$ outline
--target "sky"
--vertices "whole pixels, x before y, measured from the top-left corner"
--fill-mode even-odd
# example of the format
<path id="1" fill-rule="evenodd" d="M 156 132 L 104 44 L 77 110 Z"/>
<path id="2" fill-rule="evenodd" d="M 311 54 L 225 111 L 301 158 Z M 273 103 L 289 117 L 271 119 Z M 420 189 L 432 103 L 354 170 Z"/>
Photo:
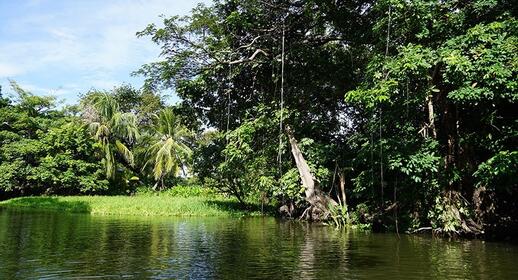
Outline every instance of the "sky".
<path id="1" fill-rule="evenodd" d="M 200 2 L 209 3 L 210 0 L 0 0 L 0 84 L 4 94 L 12 93 L 7 79 L 13 79 L 26 90 L 38 95 L 53 95 L 67 104 L 77 103 L 79 93 L 84 93 L 91 89 L 99 89 L 108 90 L 123 83 L 131 84 L 139 89 L 143 83 L 143 77 L 134 77 L 130 74 L 142 65 L 159 59 L 160 48 L 147 37 L 137 38 L 135 33 L 144 29 L 149 23 L 161 23 L 160 16 L 186 15 Z M 172 94 L 170 103 L 178 99 Z"/>

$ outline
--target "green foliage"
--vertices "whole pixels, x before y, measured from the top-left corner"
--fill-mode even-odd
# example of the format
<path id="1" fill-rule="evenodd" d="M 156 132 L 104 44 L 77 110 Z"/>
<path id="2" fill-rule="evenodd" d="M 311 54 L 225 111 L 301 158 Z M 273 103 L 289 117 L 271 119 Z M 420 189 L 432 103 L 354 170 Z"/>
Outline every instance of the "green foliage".
<path id="1" fill-rule="evenodd" d="M 70 201 L 66 199 L 54 197 L 45 197 L 24 197 L 16 198 L 5 201 L 0 202 L 0 207 L 4 207 L 14 209 L 30 210 L 43 211 L 54 211 L 74 213 L 90 213 L 91 209 L 89 203 L 82 201 Z"/>
<path id="2" fill-rule="evenodd" d="M 351 213 L 349 217 L 349 222 L 352 226 L 353 228 L 355 227 L 360 229 L 361 230 L 369 230 L 371 229 L 371 225 L 368 220 L 369 211 L 370 211 L 368 206 L 363 203 L 359 203 L 356 207 Z"/>
<path id="3" fill-rule="evenodd" d="M 26 112 L 28 116 L 32 117 L 36 117 L 38 115 L 44 114 L 55 107 L 56 98 L 52 96 L 38 96 L 31 93 L 23 89 L 13 80 L 9 80 L 12 90 L 17 94 L 17 98 L 15 100 L 17 106 L 21 111 Z"/>
<path id="4" fill-rule="evenodd" d="M 154 126 L 153 124 L 154 131 L 148 151 L 147 150 L 148 163 L 153 166 L 152 172 L 155 180 L 161 183 L 164 189 L 164 178 L 169 175 L 177 176 L 180 170 L 185 168 L 192 156 L 192 150 L 187 146 L 190 144 L 191 132 L 184 126 L 180 123 L 179 118 L 175 115 L 171 109 L 164 109 L 156 116 Z"/>
<path id="5" fill-rule="evenodd" d="M 440 165 L 439 158 L 434 152 L 424 151 L 420 151 L 416 154 L 408 155 L 406 159 L 400 158 L 395 158 L 390 160 L 388 168 L 392 170 L 396 170 L 404 174 L 409 177 L 409 179 L 417 183 L 421 183 L 428 178 L 434 175 L 433 174 L 437 173 Z"/>
<path id="6" fill-rule="evenodd" d="M 516 103 L 517 50 L 516 19 L 510 15 L 510 4 L 505 1 L 401 1 L 378 1 L 373 7 L 373 12 L 380 17 L 374 23 L 372 31 L 378 38 L 365 69 L 360 86 L 346 93 L 345 100 L 359 109 L 359 122 L 350 142 L 359 152 L 353 162 L 355 168 L 353 198 L 367 200 L 368 211 L 374 211 L 372 204 L 379 200 L 381 206 L 388 198 L 382 193 L 389 187 L 394 196 L 391 200 L 404 204 L 406 209 L 399 209 L 409 227 L 426 224 L 443 233 L 473 233 L 480 230 L 471 223 L 477 214 L 467 199 L 474 197 L 476 185 L 490 185 L 501 178 L 506 189 L 514 184 L 506 180 L 506 175 L 491 177 L 489 170 L 499 169 L 488 162 L 493 156 L 496 164 L 499 151 L 514 149 L 516 125 L 516 115 L 511 108 Z M 478 182 L 471 180 L 474 172 Z M 510 170 L 501 169 L 503 175 Z M 509 160 L 505 164 L 513 165 Z"/>
<path id="7" fill-rule="evenodd" d="M 349 216 L 348 210 L 348 206 L 346 205 L 335 205 L 337 206 L 330 205 L 329 207 L 330 211 L 330 215 L 335 227 L 340 228 L 346 227 L 347 226 L 351 226 L 351 220 Z"/>
<path id="8" fill-rule="evenodd" d="M 91 134 L 100 146 L 104 154 L 103 162 L 107 178 L 115 179 L 118 164 L 116 155 L 122 157 L 126 163 L 133 167 L 134 159 L 133 154 L 128 146 L 136 141 L 139 133 L 136 116 L 131 112 L 124 113 L 120 111 L 119 104 L 113 96 L 106 92 L 98 92 L 94 91 L 87 94 L 82 100 L 83 114 L 84 118 L 88 125 Z"/>
<path id="9" fill-rule="evenodd" d="M 201 183 L 235 198 L 231 203 L 293 205 L 299 210 L 305 209 L 304 191 L 283 130 L 289 124 L 315 179 L 324 191 L 337 199 L 337 172 L 344 175 L 349 209 L 332 208 L 332 218 L 336 224 L 344 224 L 344 215 L 350 210 L 350 223 L 362 225 L 380 223 L 382 229 L 399 227 L 403 229 L 432 226 L 435 231 L 448 234 L 479 233 L 492 225 L 518 224 L 516 177 L 517 102 L 518 40 L 516 9 L 511 1 L 479 0 L 470 1 L 394 0 L 366 1 L 240 1 L 220 0 L 209 6 L 200 5 L 185 17 L 164 17 L 161 25 L 152 24 L 137 34 L 149 38 L 162 49 L 160 60 L 145 65 L 136 73 L 145 75 L 146 82 L 142 90 L 123 85 L 110 91 L 92 91 L 81 98 L 81 116 L 90 128 L 90 138 L 74 116 L 78 107 L 56 110 L 54 99 L 31 95 L 12 82 L 16 98 L 6 99 L 0 96 L 0 190 L 11 195 L 58 193 L 132 192 L 136 188 L 155 184 L 165 188 L 181 181 L 179 174 L 199 178 Z M 163 88 L 175 91 L 182 100 L 177 106 L 166 106 L 158 90 Z M 172 196 L 187 199 L 199 194 L 197 189 L 171 188 Z M 283 103 L 280 98 L 282 80 Z"/>
<path id="10" fill-rule="evenodd" d="M 436 197 L 434 206 L 430 210 L 428 217 L 432 226 L 436 232 L 443 233 L 452 236 L 459 235 L 465 226 L 463 218 L 472 216 L 468 203 L 464 200 L 457 197 L 452 197 L 451 193 L 447 193 L 447 194 Z"/>
<path id="11" fill-rule="evenodd" d="M 62 194 L 79 192 L 85 194 L 107 191 L 109 185 L 103 174 L 101 165 L 97 161 L 94 156 L 97 150 L 96 146 L 89 138 L 87 132 L 81 124 L 77 122 L 72 122 L 55 128 L 51 128 L 41 139 L 45 147 L 46 156 L 41 158 L 38 166 L 33 169 L 27 179 L 33 182 L 32 185 L 41 185 L 46 189 L 44 193 L 55 194 Z M 85 158 L 87 154 L 89 158 Z"/>
<path id="12" fill-rule="evenodd" d="M 22 188 L 21 184 L 22 185 L 25 179 L 26 174 L 28 173 L 27 168 L 23 160 L 17 159 L 8 163 L 4 163 L 0 164 L 0 184 L 2 193 L 8 193 L 15 192 Z"/>
<path id="13" fill-rule="evenodd" d="M 248 199 L 264 200 L 264 196 L 282 203 L 290 201 L 300 208 L 304 205 L 303 191 L 285 139 L 279 140 L 279 106 L 280 58 L 285 57 L 284 109 L 290 114 L 284 114 L 283 123 L 292 127 L 313 174 L 325 191 L 336 189 L 335 169 L 346 170 L 346 189 L 353 212 L 351 220 L 364 224 L 390 204 L 397 205 L 403 227 L 413 227 L 432 224 L 445 232 L 460 232 L 475 213 L 460 197 L 472 197 L 476 183 L 472 179 L 475 172 L 478 180 L 490 181 L 488 160 L 501 151 L 514 150 L 517 127 L 514 109 L 516 98 L 516 21 L 509 1 L 478 1 L 384 0 L 373 3 L 368 1 L 337 3 L 308 1 L 301 3 L 262 1 L 218 1 L 211 7 L 200 6 L 187 17 L 164 18 L 162 26 L 150 25 L 138 35 L 148 36 L 162 48 L 163 60 L 143 66 L 139 73 L 145 74 L 149 88 L 174 88 L 183 100 L 182 106 L 214 130 L 198 138 L 198 145 L 194 150 L 194 172 L 207 183 L 244 201 Z M 285 54 L 279 51 L 283 33 L 286 46 Z"/>
<path id="14" fill-rule="evenodd" d="M 275 124 L 271 120 L 263 116 L 252 120 L 245 122 L 235 130 L 228 132 L 226 141 L 227 143 L 221 151 L 221 161 L 216 165 L 211 173 L 213 178 L 203 178 L 208 184 L 224 193 L 235 196 L 240 202 L 245 203 L 246 200 L 252 197 L 258 197 L 260 193 L 270 193 L 276 184 L 275 177 L 277 173 L 275 161 L 270 160 L 273 158 L 266 156 L 276 153 L 275 147 L 268 146 L 269 150 L 261 150 L 261 146 L 274 139 L 264 139 L 264 134 L 273 129 Z"/>
<path id="15" fill-rule="evenodd" d="M 160 196 L 181 197 L 206 197 L 217 196 L 213 189 L 197 185 L 188 185 L 186 186 L 178 185 L 171 188 L 161 191 L 154 191 L 146 187 L 137 189 L 136 195 L 141 196 Z"/>
<path id="16" fill-rule="evenodd" d="M 129 85 L 124 84 L 114 88 L 110 94 L 118 105 L 121 112 L 128 113 L 132 113 L 137 117 L 137 122 L 143 129 L 147 129 L 152 123 L 154 115 L 158 114 L 165 106 L 162 96 L 149 90 L 139 90 Z"/>
<path id="17" fill-rule="evenodd" d="M 346 100 L 350 102 L 354 102 L 363 103 L 370 108 L 374 107 L 379 104 L 390 100 L 391 95 L 395 90 L 398 84 L 396 80 L 388 80 L 384 79 L 376 82 L 376 87 L 360 90 L 355 90 L 349 91 L 346 95 Z"/>
<path id="18" fill-rule="evenodd" d="M 457 88 L 448 94 L 449 98 L 459 103 L 487 101 L 497 102 L 501 101 L 516 102 L 518 98 L 518 82 L 515 78 L 518 74 L 518 20 L 510 19 L 506 21 L 499 21 L 486 24 L 479 24 L 469 29 L 465 34 L 446 41 L 441 51 L 442 60 L 445 65 L 444 80 Z"/>
<path id="19" fill-rule="evenodd" d="M 478 185 L 486 186 L 493 190 L 503 190 L 512 193 L 518 186 L 518 151 L 501 151 L 483 163 L 478 166 L 478 170 L 473 174 L 478 181 Z"/>
<path id="20" fill-rule="evenodd" d="M 294 202 L 296 206 L 303 204 L 304 198 L 304 188 L 301 183 L 299 173 L 296 168 L 291 168 L 285 172 L 281 178 L 280 185 L 279 187 L 273 189 L 272 195 L 280 198 L 284 197 L 289 200 Z"/>
<path id="21" fill-rule="evenodd" d="M 89 137 L 83 125 L 76 118 L 68 117 L 53 109 L 52 98 L 36 97 L 20 88 L 12 81 L 14 89 L 18 94 L 18 99 L 12 103 L 0 109 L 0 123 L 4 124 L 0 138 L 0 196 L 8 196 L 38 194 L 89 194 L 102 192 L 107 190 L 109 186 L 102 172 L 102 167 L 95 156 L 99 149 Z"/>

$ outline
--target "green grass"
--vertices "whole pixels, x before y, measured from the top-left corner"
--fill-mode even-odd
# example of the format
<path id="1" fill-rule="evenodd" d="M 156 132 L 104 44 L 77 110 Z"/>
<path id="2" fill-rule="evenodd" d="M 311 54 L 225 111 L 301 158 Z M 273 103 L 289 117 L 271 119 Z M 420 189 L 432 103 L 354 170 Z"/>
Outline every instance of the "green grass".
<path id="1" fill-rule="evenodd" d="M 120 216 L 124 215 L 139 216 L 195 216 L 204 217 L 208 216 L 221 217 L 257 216 L 262 214 L 254 207 L 242 208 L 235 199 L 227 198 L 210 192 L 202 191 L 184 191 L 178 190 L 156 193 L 140 193 L 134 196 L 56 196 L 24 197 L 16 198 L 0 202 L 0 207 L 12 209 L 42 210 L 59 211 L 74 213 L 89 213 L 93 215 L 116 215 Z"/>

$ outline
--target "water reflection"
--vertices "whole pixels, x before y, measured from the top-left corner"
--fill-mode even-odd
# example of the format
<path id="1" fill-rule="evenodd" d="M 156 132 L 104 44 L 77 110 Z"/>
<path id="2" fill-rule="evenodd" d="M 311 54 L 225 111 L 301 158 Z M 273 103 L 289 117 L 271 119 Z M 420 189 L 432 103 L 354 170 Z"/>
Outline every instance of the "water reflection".
<path id="1" fill-rule="evenodd" d="M 284 222 L 269 218 L 240 219 L 194 218 L 185 219 L 129 218 L 100 217 L 85 215 L 68 215 L 57 213 L 25 213 L 0 209 L 0 279 L 46 278 L 51 279 L 102 277 L 106 279 L 135 278 L 169 279 L 173 278 L 214 279 L 518 279 L 518 268 L 514 265 L 518 255 L 518 248 L 504 244 L 486 243 L 478 241 L 451 242 L 423 237 L 402 235 L 400 239 L 390 234 L 370 234 L 358 232 L 344 232 L 325 227 L 295 222 Z"/>

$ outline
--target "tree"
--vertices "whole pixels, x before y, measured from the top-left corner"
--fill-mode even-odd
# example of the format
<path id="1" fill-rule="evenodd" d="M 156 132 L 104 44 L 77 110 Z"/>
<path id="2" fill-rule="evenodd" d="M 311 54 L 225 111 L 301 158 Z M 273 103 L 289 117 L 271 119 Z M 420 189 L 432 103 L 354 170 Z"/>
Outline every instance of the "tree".
<path id="1" fill-rule="evenodd" d="M 179 119 L 170 108 L 162 109 L 159 114 L 155 116 L 155 121 L 153 125 L 152 141 L 147 152 L 148 164 L 153 165 L 153 175 L 156 182 L 155 189 L 160 182 L 160 188 L 164 190 L 164 178 L 169 175 L 177 176 L 181 169 L 184 175 L 187 176 L 185 169 L 192 155 L 192 151 L 189 147 L 189 139 L 192 134 L 186 127 L 181 124 Z"/>
<path id="2" fill-rule="evenodd" d="M 116 87 L 110 93 L 113 97 L 119 106 L 120 111 L 124 113 L 133 113 L 137 118 L 137 124 L 143 128 L 141 129 L 148 129 L 153 120 L 153 116 L 165 107 L 163 97 L 158 94 L 146 89 L 137 89 L 130 85 L 123 84 Z"/>
<path id="3" fill-rule="evenodd" d="M 218 188 L 226 190 L 251 190 L 251 197 L 256 189 L 245 186 L 259 177 L 236 171 L 241 170 L 262 174 L 264 182 L 279 182 L 284 173 L 295 166 L 290 156 L 286 135 L 279 128 L 280 117 L 275 117 L 276 123 L 268 124 L 268 129 L 257 129 L 245 139 L 251 139 L 249 150 L 232 147 L 232 141 L 244 135 L 255 120 L 273 118 L 280 110 L 281 56 L 285 57 L 284 109 L 293 113 L 285 116 L 284 123 L 289 123 L 296 133 L 297 139 L 312 139 L 315 146 L 327 145 L 328 155 L 311 164 L 334 168 L 334 156 L 344 151 L 345 121 L 342 110 L 347 110 L 342 94 L 356 83 L 353 74 L 362 65 L 365 36 L 370 24 L 366 19 L 369 9 L 368 1 L 358 1 L 336 5 L 329 1 L 308 1 L 304 2 L 247 0 L 249 1 L 217 1 L 213 7 L 198 6 L 190 16 L 165 18 L 161 26 L 149 25 L 139 36 L 148 36 L 161 47 L 163 60 L 145 65 L 137 72 L 146 75 L 146 86 L 150 88 L 174 88 L 182 100 L 182 106 L 195 111 L 199 119 L 207 126 L 227 134 L 224 141 L 218 141 L 207 147 L 226 155 L 213 157 L 226 162 L 203 165 L 210 169 L 198 173 L 209 173 L 221 175 Z M 276 183 L 262 189 L 271 193 L 275 188 L 276 198 L 284 202 L 288 196 L 282 193 Z M 298 201 L 300 186 L 299 182 L 289 197 Z M 227 156 L 231 152 L 238 152 L 242 157 Z M 282 53 L 282 41 L 286 42 L 285 53 Z M 283 143 L 279 152 L 279 136 Z M 247 167 L 256 165 L 255 171 Z M 358 24 L 365 20 L 365 27 Z M 283 160 L 276 160 L 280 153 Z M 259 154 L 257 161 L 252 158 Z"/>
<path id="4" fill-rule="evenodd" d="M 118 155 L 130 166 L 134 166 L 134 161 L 133 154 L 127 146 L 135 143 L 139 134 L 136 116 L 132 113 L 124 113 L 119 110 L 119 106 L 115 99 L 109 93 L 95 91 L 87 94 L 82 100 L 83 114 L 83 118 L 88 124 L 92 137 L 99 143 L 102 148 L 103 154 L 103 162 L 105 167 L 106 175 L 109 179 L 114 179 L 116 175 L 118 158 L 115 156 Z"/>
<path id="5" fill-rule="evenodd" d="M 66 114 L 64 110 L 55 110 L 54 97 L 42 96 L 36 96 L 20 87 L 12 80 L 13 89 L 17 96 L 11 99 L 5 97 L 5 105 L 0 106 L 0 198 L 24 195 L 57 194 L 86 194 L 101 193 L 107 191 L 110 186 L 104 175 L 102 166 L 95 156 L 99 148 L 90 137 L 82 124 L 77 117 Z"/>
<path id="6" fill-rule="evenodd" d="M 346 94 L 346 100 L 357 106 L 364 117 L 360 122 L 364 130 L 356 132 L 362 139 L 356 145 L 368 151 L 362 158 L 368 158 L 369 149 L 371 154 L 371 171 L 366 171 L 364 163 L 358 164 L 357 170 L 365 170 L 354 180 L 360 182 L 371 176 L 372 185 L 378 185 L 381 204 L 390 199 L 394 203 L 398 202 L 395 197 L 389 198 L 384 194 L 387 184 L 392 185 L 396 194 L 396 185 L 405 196 L 400 196 L 398 200 L 418 201 L 409 203 L 410 228 L 425 223 L 431 224 L 435 231 L 450 235 L 483 233 L 483 223 L 477 223 L 471 200 L 476 190 L 473 174 L 481 163 L 500 151 L 509 150 L 513 146 L 509 132 L 516 131 L 515 116 L 509 109 L 516 100 L 516 42 L 517 38 L 516 21 L 511 14 L 513 10 L 508 1 L 418 1 L 379 1 L 373 8 L 380 18 L 372 30 L 377 36 L 362 85 Z"/>
<path id="7" fill-rule="evenodd" d="M 162 26 L 150 25 L 138 35 L 148 36 L 162 48 L 162 60 L 145 65 L 138 72 L 145 75 L 148 88 L 173 88 L 183 100 L 182 107 L 192 109 L 205 125 L 215 130 L 219 136 L 208 144 L 199 146 L 197 162 L 211 162 L 197 166 L 198 174 L 215 179 L 219 189 L 244 199 L 253 197 L 259 191 L 252 186 L 258 182 L 276 182 L 263 189 L 282 203 L 300 199 L 300 182 L 293 180 L 295 163 L 288 155 L 288 144 L 282 128 L 291 125 L 312 174 L 322 177 L 322 191 L 337 190 L 332 170 L 347 168 L 348 203 L 357 210 L 363 221 L 378 225 L 380 229 L 433 227 L 436 232 L 448 234 L 478 234 L 482 232 L 483 219 L 475 214 L 472 197 L 483 185 L 473 175 L 481 164 L 493 166 L 489 161 L 497 155 L 512 153 L 516 148 L 516 100 L 516 8 L 508 1 L 435 1 L 431 0 L 335 1 L 230 1 L 220 0 L 211 7 L 199 6 L 189 16 L 165 18 Z M 284 80 L 282 108 L 289 113 L 280 118 L 280 80 Z M 481 197 L 489 198 L 495 193 L 487 193 Z M 487 171 L 478 175 L 486 178 Z"/>

